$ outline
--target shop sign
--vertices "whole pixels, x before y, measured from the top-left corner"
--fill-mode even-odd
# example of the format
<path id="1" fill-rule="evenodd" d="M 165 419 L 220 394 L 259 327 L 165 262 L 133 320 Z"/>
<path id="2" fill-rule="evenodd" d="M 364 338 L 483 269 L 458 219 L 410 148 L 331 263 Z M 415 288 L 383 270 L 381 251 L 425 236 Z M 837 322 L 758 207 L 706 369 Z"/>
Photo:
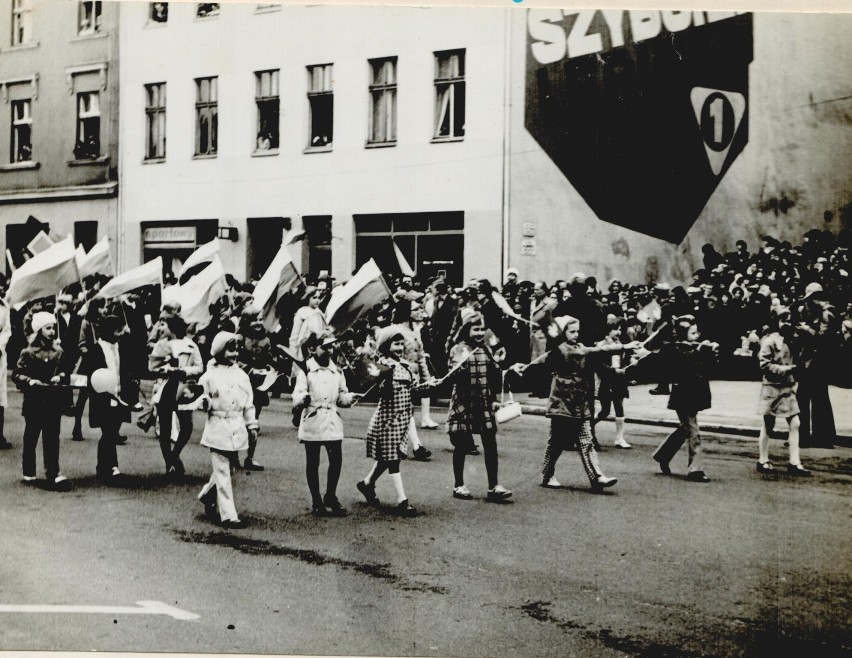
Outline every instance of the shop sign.
<path id="1" fill-rule="evenodd" d="M 521 256 L 536 256 L 536 240 L 531 238 L 521 240 Z"/>
<path id="2" fill-rule="evenodd" d="M 536 233 L 536 225 L 532 222 L 524 222 L 522 225 L 522 233 L 524 237 L 534 237 Z"/>
<path id="3" fill-rule="evenodd" d="M 196 240 L 196 226 L 158 226 L 154 227 L 145 228 L 143 232 L 143 240 L 146 245 L 155 246 L 151 243 L 184 243 L 191 242 L 194 247 Z"/>
<path id="4" fill-rule="evenodd" d="M 702 11 L 594 10 L 539 8 L 527 10 L 525 127 L 601 220 L 679 244 L 700 215 L 708 200 L 748 141 L 749 65 L 753 58 L 753 15 L 734 11 Z"/>

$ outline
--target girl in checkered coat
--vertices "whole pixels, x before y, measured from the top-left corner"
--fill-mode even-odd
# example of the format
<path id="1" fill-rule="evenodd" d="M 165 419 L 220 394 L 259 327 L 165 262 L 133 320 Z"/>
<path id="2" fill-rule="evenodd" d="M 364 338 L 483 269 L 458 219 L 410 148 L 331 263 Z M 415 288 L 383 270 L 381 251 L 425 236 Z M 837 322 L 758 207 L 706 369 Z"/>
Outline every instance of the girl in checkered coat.
<path id="1" fill-rule="evenodd" d="M 450 380 L 454 383 L 447 424 L 450 440 L 454 448 L 453 458 L 454 484 L 453 497 L 463 500 L 469 500 L 473 497 L 464 483 L 464 468 L 466 455 L 474 448 L 473 434 L 479 434 L 481 438 L 488 483 L 487 501 L 498 503 L 511 503 L 512 492 L 498 484 L 498 457 L 496 439 L 497 428 L 493 410 L 497 392 L 501 389 L 502 376 L 500 364 L 505 357 L 505 349 L 501 348 L 493 354 L 485 342 L 486 329 L 482 314 L 473 311 L 462 318 L 463 322 L 449 355 Z"/>
<path id="2" fill-rule="evenodd" d="M 379 364 L 384 369 L 379 390 L 381 397 L 379 405 L 369 424 L 367 436 L 367 456 L 374 460 L 373 467 L 365 478 L 357 483 L 357 487 L 370 505 L 377 506 L 379 502 L 375 492 L 375 484 L 380 475 L 387 469 L 397 494 L 396 512 L 402 516 L 416 517 L 416 510 L 409 502 L 405 493 L 399 468 L 400 455 L 405 453 L 407 446 L 406 439 L 413 412 L 411 391 L 424 389 L 432 384 L 432 380 L 415 385 L 415 376 L 403 360 L 406 347 L 405 329 L 397 324 L 382 329 L 377 338 L 377 347 L 379 354 Z"/>

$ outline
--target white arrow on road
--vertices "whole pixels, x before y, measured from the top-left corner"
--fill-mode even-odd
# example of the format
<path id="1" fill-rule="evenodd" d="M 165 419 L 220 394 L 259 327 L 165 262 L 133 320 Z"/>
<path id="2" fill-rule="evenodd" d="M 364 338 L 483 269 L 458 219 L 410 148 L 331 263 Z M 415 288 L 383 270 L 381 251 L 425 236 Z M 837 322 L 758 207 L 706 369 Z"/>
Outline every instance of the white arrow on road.
<path id="1" fill-rule="evenodd" d="M 178 620 L 192 620 L 199 619 L 198 615 L 185 611 L 158 601 L 138 601 L 137 607 L 127 606 L 79 605 L 14 605 L 0 604 L 0 613 L 78 613 L 101 614 L 133 614 L 166 615 Z"/>

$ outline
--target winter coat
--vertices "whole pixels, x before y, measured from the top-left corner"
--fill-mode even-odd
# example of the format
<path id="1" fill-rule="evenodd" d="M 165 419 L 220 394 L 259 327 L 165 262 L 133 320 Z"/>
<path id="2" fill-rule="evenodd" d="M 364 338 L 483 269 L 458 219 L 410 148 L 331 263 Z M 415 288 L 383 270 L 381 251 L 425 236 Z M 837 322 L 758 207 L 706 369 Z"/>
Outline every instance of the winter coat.
<path id="1" fill-rule="evenodd" d="M 310 395 L 310 403 L 302 411 L 298 434 L 299 440 L 304 442 L 313 441 L 337 441 L 343 439 L 343 425 L 337 407 L 347 407 L 351 405 L 353 396 L 349 393 L 343 373 L 331 362 L 325 367 L 319 365 L 313 358 L 307 362 L 308 370 L 307 376 L 303 371 L 299 370 L 292 396 L 294 406 L 301 406 L 306 396 Z"/>
<path id="2" fill-rule="evenodd" d="M 553 374 L 551 389 L 546 416 L 570 418 L 582 420 L 590 419 L 592 414 L 593 389 L 591 382 L 592 373 L 588 368 L 586 358 L 582 346 L 563 342 L 551 350 L 545 361 L 545 365 Z"/>
<path id="3" fill-rule="evenodd" d="M 380 402 L 369 424 L 367 434 L 367 456 L 378 461 L 391 461 L 400 459 L 396 450 L 407 448 L 406 439 L 413 410 L 411 390 L 420 390 L 423 386 L 416 386 L 414 376 L 408 366 L 401 362 L 387 357 L 379 357 L 378 362 L 389 368 L 380 386 Z"/>
<path id="4" fill-rule="evenodd" d="M 711 407 L 712 401 L 707 370 L 715 363 L 715 353 L 705 346 L 680 342 L 666 344 L 661 350 L 672 384 L 668 405 L 669 409 L 690 413 L 694 413 Z"/>
<path id="5" fill-rule="evenodd" d="M 208 418 L 203 431 L 200 443 L 209 448 L 222 451 L 240 451 L 248 448 L 248 430 L 257 428 L 252 389 L 248 375 L 236 365 L 222 365 L 212 362 L 198 381 L 204 391 L 197 404 L 202 408 L 206 408 Z"/>
<path id="6" fill-rule="evenodd" d="M 61 402 L 66 391 L 50 382 L 51 378 L 61 374 L 62 349 L 54 342 L 50 345 L 30 345 L 21 351 L 12 379 L 23 392 L 22 416 L 26 418 L 46 414 L 60 414 L 62 410 Z"/>
<path id="7" fill-rule="evenodd" d="M 126 337 L 120 337 L 116 343 L 110 343 L 102 339 L 94 342 L 87 356 L 88 366 L 90 373 L 103 368 L 115 371 L 119 384 L 117 395 L 124 401 L 130 404 L 134 402 L 133 398 L 138 395 L 138 381 L 134 379 L 125 364 L 133 361 L 133 345 L 127 341 Z M 117 405 L 113 395 L 96 393 L 89 383 L 89 425 L 93 428 L 102 427 L 116 421 L 129 422 L 130 418 L 129 407 Z M 118 348 L 118 362 L 114 358 L 116 344 Z"/>
<path id="8" fill-rule="evenodd" d="M 204 368 L 198 346 L 190 338 L 176 339 L 163 338 L 153 348 L 148 359 L 148 368 L 151 373 L 160 377 L 154 385 L 152 393 L 152 404 L 167 404 L 176 408 L 176 402 L 186 388 L 188 382 L 195 380 L 203 373 Z M 167 365 L 180 368 L 181 372 L 163 373 L 162 368 Z"/>

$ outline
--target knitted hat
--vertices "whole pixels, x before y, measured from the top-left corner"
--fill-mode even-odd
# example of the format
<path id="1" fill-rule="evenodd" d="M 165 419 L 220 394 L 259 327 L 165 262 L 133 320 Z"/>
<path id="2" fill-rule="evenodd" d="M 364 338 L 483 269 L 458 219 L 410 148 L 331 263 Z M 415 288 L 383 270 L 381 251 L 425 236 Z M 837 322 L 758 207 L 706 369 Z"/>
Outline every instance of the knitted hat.
<path id="1" fill-rule="evenodd" d="M 56 318 L 52 313 L 44 312 L 35 312 L 31 319 L 31 326 L 32 332 L 29 338 L 29 342 L 32 343 L 43 327 L 53 324 L 56 324 Z"/>
<path id="2" fill-rule="evenodd" d="M 555 322 L 561 332 L 564 332 L 567 326 L 571 324 L 579 324 L 579 320 L 571 316 L 566 315 L 554 318 L 554 322 Z"/>
<path id="3" fill-rule="evenodd" d="M 222 352 L 227 345 L 232 341 L 240 339 L 239 338 L 238 334 L 232 332 L 220 331 L 214 338 L 211 344 L 211 356 L 215 356 Z"/>
<path id="4" fill-rule="evenodd" d="M 465 307 L 460 310 L 460 314 L 461 326 L 474 322 L 482 317 L 480 313 L 474 309 L 469 307 Z"/>
<path id="5" fill-rule="evenodd" d="M 398 336 L 405 338 L 406 333 L 406 329 L 402 326 L 398 324 L 394 324 L 381 328 L 377 334 L 376 343 L 377 350 L 382 351 L 388 345 Z"/>

